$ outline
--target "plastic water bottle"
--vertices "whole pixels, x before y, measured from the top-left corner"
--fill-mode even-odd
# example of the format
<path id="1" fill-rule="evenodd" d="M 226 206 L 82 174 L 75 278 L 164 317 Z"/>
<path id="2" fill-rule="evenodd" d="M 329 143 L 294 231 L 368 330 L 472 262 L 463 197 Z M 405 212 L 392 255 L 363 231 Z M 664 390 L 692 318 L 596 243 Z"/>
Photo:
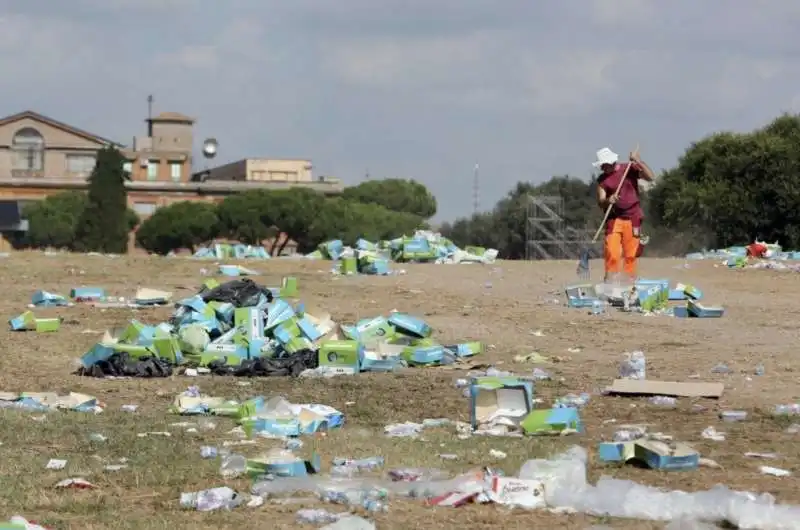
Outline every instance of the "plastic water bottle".
<path id="1" fill-rule="evenodd" d="M 212 459 L 218 457 L 218 452 L 217 448 L 208 446 L 202 446 L 200 452 L 201 458 L 208 459 Z"/>
<path id="2" fill-rule="evenodd" d="M 227 487 L 219 487 L 198 492 L 181 494 L 180 505 L 186 508 L 193 508 L 199 511 L 210 511 L 220 509 L 231 509 L 241 503 L 241 499 L 235 491 Z"/>
<path id="3" fill-rule="evenodd" d="M 800 405 L 796 403 L 788 404 L 776 405 L 774 412 L 775 415 L 790 416 L 800 415 Z"/>
<path id="4" fill-rule="evenodd" d="M 594 300 L 592 303 L 591 310 L 591 314 L 595 315 L 599 315 L 605 313 L 605 304 L 603 301 L 599 300 Z"/>
<path id="5" fill-rule="evenodd" d="M 296 519 L 298 523 L 305 524 L 328 524 L 336 522 L 341 518 L 341 514 L 332 513 L 327 510 L 321 509 L 301 509 L 296 514 Z"/>
<path id="6" fill-rule="evenodd" d="M 625 358 L 622 362 L 619 369 L 619 374 L 621 378 L 641 380 L 646 380 L 646 358 L 643 351 L 633 351 L 635 352 L 626 353 Z"/>
<path id="7" fill-rule="evenodd" d="M 649 402 L 654 405 L 665 407 L 674 407 L 678 404 L 676 398 L 667 396 L 654 396 L 648 400 Z"/>
<path id="8" fill-rule="evenodd" d="M 747 416 L 747 411 L 723 411 L 720 415 L 721 419 L 726 422 L 735 422 L 742 421 L 746 420 Z"/>
<path id="9" fill-rule="evenodd" d="M 225 478 L 233 478 L 243 475 L 247 470 L 247 459 L 243 456 L 235 454 L 229 454 L 223 458 L 220 467 L 220 473 Z"/>

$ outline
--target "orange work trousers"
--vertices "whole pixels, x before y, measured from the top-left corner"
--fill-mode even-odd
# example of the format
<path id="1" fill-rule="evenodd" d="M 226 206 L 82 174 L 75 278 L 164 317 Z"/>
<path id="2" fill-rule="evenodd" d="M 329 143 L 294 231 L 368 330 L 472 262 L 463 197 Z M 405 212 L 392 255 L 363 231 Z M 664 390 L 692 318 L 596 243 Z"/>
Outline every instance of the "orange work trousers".
<path id="1" fill-rule="evenodd" d="M 604 251 L 606 280 L 610 280 L 615 275 L 624 272 L 628 279 L 635 279 L 637 271 L 637 260 L 640 253 L 640 242 L 638 228 L 634 231 L 633 221 L 626 219 L 611 219 L 609 223 L 605 239 Z"/>

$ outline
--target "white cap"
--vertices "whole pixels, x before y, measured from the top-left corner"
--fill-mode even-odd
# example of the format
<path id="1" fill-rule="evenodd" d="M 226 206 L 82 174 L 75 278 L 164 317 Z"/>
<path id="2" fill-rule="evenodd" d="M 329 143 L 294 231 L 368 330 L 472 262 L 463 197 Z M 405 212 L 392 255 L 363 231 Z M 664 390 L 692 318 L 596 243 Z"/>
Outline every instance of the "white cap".
<path id="1" fill-rule="evenodd" d="M 618 154 L 614 153 L 610 148 L 604 147 L 596 152 L 597 161 L 593 163 L 593 167 L 598 168 L 606 164 L 615 164 L 619 158 Z"/>

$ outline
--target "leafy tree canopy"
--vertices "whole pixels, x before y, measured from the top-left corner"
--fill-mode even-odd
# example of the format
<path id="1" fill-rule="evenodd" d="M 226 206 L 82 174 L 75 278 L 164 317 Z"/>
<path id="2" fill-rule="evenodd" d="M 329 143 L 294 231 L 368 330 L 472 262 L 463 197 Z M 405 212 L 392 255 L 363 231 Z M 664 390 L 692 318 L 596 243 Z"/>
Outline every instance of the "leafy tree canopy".
<path id="1" fill-rule="evenodd" d="M 422 184 L 414 180 L 393 178 L 392 179 L 372 180 L 363 182 L 358 185 L 346 188 L 343 193 L 343 198 L 359 202 L 376 204 L 384 207 L 389 210 L 396 212 L 410 213 L 420 218 L 428 219 L 435 215 L 437 210 L 437 201 L 431 192 Z"/>

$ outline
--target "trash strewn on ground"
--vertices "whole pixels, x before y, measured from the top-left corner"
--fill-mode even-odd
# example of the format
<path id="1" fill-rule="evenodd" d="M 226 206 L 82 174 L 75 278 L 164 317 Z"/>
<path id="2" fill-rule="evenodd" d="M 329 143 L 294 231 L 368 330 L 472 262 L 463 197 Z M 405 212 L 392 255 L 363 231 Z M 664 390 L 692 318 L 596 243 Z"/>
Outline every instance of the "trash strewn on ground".
<path id="1" fill-rule="evenodd" d="M 270 254 L 263 246 L 256 246 L 240 244 L 231 244 L 217 243 L 207 247 L 201 247 L 196 250 L 193 257 L 203 259 L 253 259 L 264 260 L 272 258 Z"/>
<path id="2" fill-rule="evenodd" d="M 409 481 L 401 473 L 396 480 L 376 477 L 338 479 L 322 475 L 268 480 L 256 479 L 251 494 L 267 498 L 307 491 L 330 503 L 362 508 L 368 511 L 381 511 L 394 496 L 417 499 L 432 505 L 455 508 L 470 503 L 491 503 L 525 509 L 545 509 L 559 513 L 584 513 L 589 515 L 659 521 L 692 520 L 731 524 L 740 528 L 791 528 L 800 517 L 800 507 L 776 504 L 772 495 L 733 491 L 722 486 L 699 492 L 666 491 L 627 480 L 601 477 L 595 485 L 588 483 L 586 473 L 588 455 L 582 447 L 574 446 L 565 452 L 548 459 L 529 459 L 514 477 L 508 477 L 488 468 L 445 479 L 439 475 L 426 476 L 422 470 L 410 475 Z"/>
<path id="3" fill-rule="evenodd" d="M 198 375 L 194 368 L 201 367 L 216 375 L 259 376 L 327 376 L 372 371 L 390 371 L 407 366 L 430 366 L 451 364 L 484 351 L 480 342 L 443 345 L 432 339 L 433 329 L 422 319 L 399 312 L 360 321 L 353 325 L 336 324 L 329 315 L 314 315 L 306 311 L 303 304 L 292 305 L 286 298 L 297 296 L 296 278 L 285 278 L 279 288 L 264 288 L 247 277 L 221 284 L 209 279 L 197 295 L 178 301 L 171 321 L 149 326 L 133 319 L 126 327 L 108 331 L 102 339 L 81 358 L 80 375 L 101 376 L 168 377 L 177 366 L 190 367 L 189 375 Z"/>
<path id="4" fill-rule="evenodd" d="M 119 307 L 144 308 L 165 305 L 172 299 L 172 293 L 165 291 L 148 288 L 139 288 L 131 298 L 127 299 L 122 296 L 109 296 L 104 289 L 99 287 L 88 287 L 84 286 L 72 288 L 69 293 L 69 297 L 41 290 L 36 291 L 32 296 L 30 307 L 36 308 L 55 307 L 66 307 L 81 303 L 99 307 Z M 21 317 L 32 312 L 25 312 Z M 13 323 L 11 328 L 16 330 Z"/>
<path id="5" fill-rule="evenodd" d="M 389 262 L 404 263 L 429 263 L 446 264 L 469 263 L 494 263 L 498 254 L 497 250 L 478 247 L 467 247 L 462 250 L 440 234 L 427 231 L 418 231 L 411 237 L 405 236 L 388 241 L 370 242 L 363 239 L 357 240 L 355 248 L 345 246 L 341 240 L 334 240 L 321 243 L 317 250 L 307 255 L 308 259 L 326 259 L 340 262 L 339 272 L 343 274 L 354 274 L 358 273 L 383 275 L 390 273 Z"/>
<path id="6" fill-rule="evenodd" d="M 567 305 L 573 308 L 589 309 L 592 314 L 604 315 L 609 307 L 628 312 L 637 312 L 647 314 L 660 314 L 683 318 L 718 318 L 723 316 L 725 311 L 723 307 L 701 302 L 705 294 L 695 286 L 679 283 L 672 287 L 669 279 L 638 279 L 634 284 L 606 283 L 597 284 L 585 283 L 569 285 L 565 290 Z"/>
<path id="7" fill-rule="evenodd" d="M 65 410 L 96 413 L 102 412 L 104 407 L 95 397 L 83 394 L 72 392 L 66 395 L 60 395 L 56 393 L 42 392 L 0 392 L 0 409 L 19 409 L 37 412 L 46 412 L 58 410 Z"/>
<path id="8" fill-rule="evenodd" d="M 684 257 L 688 260 L 712 260 L 719 261 L 728 268 L 737 269 L 745 268 L 756 269 L 782 270 L 800 272 L 800 251 L 786 251 L 777 243 L 768 243 L 756 240 L 752 244 L 741 246 L 734 246 L 722 249 L 706 250 L 690 253 Z"/>
<path id="9" fill-rule="evenodd" d="M 26 311 L 18 316 L 9 320 L 10 327 L 12 331 L 33 331 L 41 333 L 50 332 L 54 332 L 59 330 L 62 322 L 61 318 L 37 318 L 32 311 Z"/>
<path id="10" fill-rule="evenodd" d="M 334 408 L 319 404 L 293 404 L 280 397 L 267 398 L 259 396 L 240 402 L 217 397 L 183 394 L 176 397 L 170 409 L 172 413 L 184 415 L 211 415 L 233 417 L 243 427 L 245 435 L 282 438 L 314 433 L 340 427 L 344 421 L 344 415 Z"/>

